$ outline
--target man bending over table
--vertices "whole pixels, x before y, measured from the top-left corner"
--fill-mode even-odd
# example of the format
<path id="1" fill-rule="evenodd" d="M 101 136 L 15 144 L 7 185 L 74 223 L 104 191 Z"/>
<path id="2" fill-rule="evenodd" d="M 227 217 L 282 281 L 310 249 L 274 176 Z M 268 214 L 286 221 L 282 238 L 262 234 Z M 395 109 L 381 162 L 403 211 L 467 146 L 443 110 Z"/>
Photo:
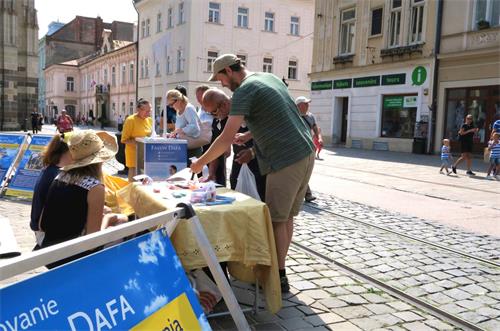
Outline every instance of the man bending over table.
<path id="1" fill-rule="evenodd" d="M 293 233 L 293 217 L 299 213 L 314 165 L 314 147 L 309 129 L 301 118 L 299 112 L 284 83 L 275 75 L 267 73 L 254 73 L 247 70 L 234 54 L 224 54 L 216 59 L 213 65 L 214 71 L 209 81 L 220 81 L 222 85 L 233 91 L 231 110 L 224 130 L 207 151 L 196 161 L 191 164 L 191 170 L 195 173 L 199 173 L 203 166 L 224 153 L 233 142 L 241 144 L 253 138 L 255 143 L 255 152 L 262 175 L 267 174 L 266 187 L 266 203 L 269 208 L 273 224 L 282 292 L 290 292 L 285 270 L 285 261 Z M 236 134 L 244 120 L 251 131 L 243 134 Z"/>

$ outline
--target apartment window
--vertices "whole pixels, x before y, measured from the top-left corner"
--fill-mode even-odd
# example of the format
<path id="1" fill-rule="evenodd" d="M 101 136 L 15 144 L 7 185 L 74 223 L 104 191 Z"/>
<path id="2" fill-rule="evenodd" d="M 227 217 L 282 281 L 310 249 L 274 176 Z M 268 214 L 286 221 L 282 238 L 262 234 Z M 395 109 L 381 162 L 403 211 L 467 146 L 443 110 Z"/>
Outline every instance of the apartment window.
<path id="1" fill-rule="evenodd" d="M 240 60 L 240 61 L 243 66 L 247 66 L 246 65 L 247 58 L 246 55 L 237 55 L 237 56 Z"/>
<path id="2" fill-rule="evenodd" d="M 129 114 L 133 114 L 134 110 L 134 102 L 130 102 L 129 105 Z"/>
<path id="3" fill-rule="evenodd" d="M 263 72 L 273 73 L 272 72 L 273 60 L 274 59 L 265 57 L 263 60 Z"/>
<path id="4" fill-rule="evenodd" d="M 73 92 L 74 90 L 74 78 L 72 77 L 67 77 L 66 82 L 66 91 Z"/>
<path id="5" fill-rule="evenodd" d="M 113 102 L 112 105 L 112 112 L 115 113 L 116 109 L 116 103 Z"/>
<path id="6" fill-rule="evenodd" d="M 146 36 L 146 25 L 145 21 L 142 21 L 141 24 L 141 34 L 142 38 L 145 38 Z"/>
<path id="7" fill-rule="evenodd" d="M 218 56 L 218 52 L 212 51 L 208 51 L 207 58 L 207 72 L 212 72 L 213 70 L 213 64 L 215 60 Z"/>
<path id="8" fill-rule="evenodd" d="M 401 18 L 401 14 L 402 10 L 401 0 L 391 0 L 391 10 L 389 26 L 389 47 L 395 47 L 400 45 Z"/>
<path id="9" fill-rule="evenodd" d="M 274 13 L 268 12 L 267 12 L 265 14 L 265 25 L 264 30 L 268 32 L 274 32 Z"/>
<path id="10" fill-rule="evenodd" d="M 248 19 L 249 9 L 247 8 L 239 7 L 238 9 L 237 22 L 237 26 L 241 28 L 248 28 Z"/>
<path id="11" fill-rule="evenodd" d="M 111 85 L 114 86 L 116 85 L 116 68 L 117 67 L 113 66 L 111 72 Z"/>
<path id="12" fill-rule="evenodd" d="M 291 60 L 289 61 L 288 70 L 288 79 L 291 79 L 296 80 L 297 78 L 297 70 L 298 66 L 297 65 L 297 61 L 295 60 Z"/>
<path id="13" fill-rule="evenodd" d="M 160 68 L 160 64 L 159 62 L 155 62 L 156 72 L 156 77 L 160 77 L 161 75 Z"/>
<path id="14" fill-rule="evenodd" d="M 298 36 L 299 34 L 299 17 L 293 16 L 291 17 L 290 26 L 290 34 L 293 35 Z"/>
<path id="15" fill-rule="evenodd" d="M 149 78 L 149 61 L 150 60 L 146 59 L 144 61 L 145 78 Z"/>
<path id="16" fill-rule="evenodd" d="M 422 41 L 423 21 L 425 2 L 424 0 L 412 0 L 411 7 L 411 21 L 409 34 L 409 44 L 417 43 Z"/>
<path id="17" fill-rule="evenodd" d="M 162 31 L 162 15 L 163 14 L 159 13 L 157 15 L 157 30 L 156 32 L 158 33 Z"/>
<path id="18" fill-rule="evenodd" d="M 382 33 L 382 24 L 383 12 L 383 8 L 376 8 L 371 11 L 371 25 L 370 34 L 371 36 L 378 35 Z"/>
<path id="19" fill-rule="evenodd" d="M 167 28 L 173 28 L 173 10 L 170 6 L 170 8 L 168 8 L 167 13 Z"/>
<path id="20" fill-rule="evenodd" d="M 134 62 L 130 63 L 129 68 L 129 82 L 131 85 L 134 81 L 134 73 L 135 75 L 134 68 L 134 63 L 132 63 Z"/>
<path id="21" fill-rule="evenodd" d="M 126 65 L 124 64 L 122 64 L 121 75 L 121 84 L 124 85 L 126 84 Z"/>
<path id="22" fill-rule="evenodd" d="M 150 18 L 146 19 L 146 36 L 150 36 L 150 19 L 148 19 Z"/>
<path id="23" fill-rule="evenodd" d="M 184 70 L 184 55 L 183 50 L 179 49 L 178 51 L 177 49 L 177 72 L 183 72 Z"/>
<path id="24" fill-rule="evenodd" d="M 171 58 L 169 54 L 166 59 L 166 74 L 170 75 L 171 73 L 172 75 L 172 67 Z"/>
<path id="25" fill-rule="evenodd" d="M 140 62 L 140 78 L 143 79 L 144 77 L 144 62 L 142 59 Z"/>
<path id="26" fill-rule="evenodd" d="M 476 0 L 475 9 L 475 20 L 476 28 L 479 21 L 487 21 L 490 26 L 498 26 L 500 22 L 499 23 L 500 15 L 500 0 Z"/>
<path id="27" fill-rule="evenodd" d="M 103 71 L 103 83 L 106 84 L 108 83 L 108 72 L 106 67 Z"/>
<path id="28" fill-rule="evenodd" d="M 178 24 L 186 23 L 185 22 L 185 13 L 184 2 L 180 2 L 178 8 Z"/>
<path id="29" fill-rule="evenodd" d="M 213 2 L 209 2 L 209 6 L 208 21 L 212 23 L 220 23 L 220 7 L 221 7 L 220 3 Z"/>
<path id="30" fill-rule="evenodd" d="M 340 47 L 340 55 L 345 54 L 352 54 L 354 51 L 353 47 L 354 47 L 355 28 L 356 14 L 354 7 L 353 9 L 345 10 L 341 12 Z"/>

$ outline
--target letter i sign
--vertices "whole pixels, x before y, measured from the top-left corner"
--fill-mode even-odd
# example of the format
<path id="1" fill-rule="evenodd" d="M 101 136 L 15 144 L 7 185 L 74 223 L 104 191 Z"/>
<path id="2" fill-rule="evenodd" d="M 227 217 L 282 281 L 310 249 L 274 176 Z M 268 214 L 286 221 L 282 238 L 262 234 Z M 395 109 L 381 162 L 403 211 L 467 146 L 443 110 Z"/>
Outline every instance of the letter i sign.
<path id="1" fill-rule="evenodd" d="M 422 66 L 419 66 L 415 68 L 412 73 L 412 81 L 413 85 L 419 86 L 421 85 L 426 81 L 427 73 L 426 69 Z"/>

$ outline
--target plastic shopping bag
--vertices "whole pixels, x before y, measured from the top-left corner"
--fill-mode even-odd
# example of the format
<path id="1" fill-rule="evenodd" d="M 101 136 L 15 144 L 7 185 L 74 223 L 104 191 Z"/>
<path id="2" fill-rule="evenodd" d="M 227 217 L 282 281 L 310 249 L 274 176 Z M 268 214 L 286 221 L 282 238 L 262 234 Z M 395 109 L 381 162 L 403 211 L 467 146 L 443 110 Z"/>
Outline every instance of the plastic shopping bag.
<path id="1" fill-rule="evenodd" d="M 255 199 L 260 200 L 260 196 L 257 190 L 255 178 L 254 174 L 252 173 L 247 164 L 242 164 L 237 180 L 237 184 L 235 190 L 242 193 L 252 197 Z"/>

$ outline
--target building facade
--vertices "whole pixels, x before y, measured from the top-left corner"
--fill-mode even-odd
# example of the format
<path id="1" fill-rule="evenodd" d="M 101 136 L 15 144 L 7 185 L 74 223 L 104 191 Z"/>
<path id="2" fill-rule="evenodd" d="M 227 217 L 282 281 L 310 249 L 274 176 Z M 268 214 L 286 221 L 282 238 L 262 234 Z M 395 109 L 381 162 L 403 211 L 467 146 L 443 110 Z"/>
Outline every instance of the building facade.
<path id="1" fill-rule="evenodd" d="M 475 125 L 479 128 L 479 132 L 474 136 L 474 152 L 481 153 L 487 142 L 491 131 L 492 123 L 500 118 L 500 26 L 499 22 L 500 12 L 500 2 L 491 0 L 473 1 L 444 1 L 442 22 L 441 45 L 439 58 L 439 75 L 438 112 L 436 129 L 436 136 L 434 150 L 438 151 L 441 139 L 446 137 L 452 141 L 452 150 L 459 153 L 458 132 L 467 114 L 471 114 Z"/>
<path id="2" fill-rule="evenodd" d="M 0 130 L 18 130 L 22 127 L 26 128 L 27 118 L 32 111 L 37 108 L 37 80 L 38 58 L 37 54 L 38 48 L 38 33 L 37 14 L 34 4 L 34 0 L 5 0 L 0 2 L 0 70 L 1 74 L 0 81 Z"/>
<path id="3" fill-rule="evenodd" d="M 46 63 L 45 58 L 45 36 L 39 40 L 38 45 L 38 111 L 43 114 L 45 114 L 45 80 L 43 71 L 45 67 Z M 50 35 L 58 30 L 63 27 L 66 23 L 56 22 L 51 22 L 48 27 L 47 35 Z"/>
<path id="4" fill-rule="evenodd" d="M 432 82 L 434 67 L 435 19 L 437 3 L 433 0 L 316 0 L 313 55 L 311 73 L 311 110 L 315 115 L 326 141 L 357 148 L 411 152 L 414 147 L 414 138 L 418 138 L 422 149 L 428 136 L 429 108 L 432 104 Z"/>
<path id="5" fill-rule="evenodd" d="M 285 79 L 289 86 L 290 93 L 295 97 L 309 94 L 309 79 L 307 75 L 310 69 L 311 59 L 313 20 L 313 0 L 257 0 L 253 1 L 231 0 L 135 0 L 134 4 L 139 14 L 138 96 L 155 101 L 157 112 L 165 107 L 165 92 L 179 84 L 186 86 L 190 100 L 196 104 L 195 87 L 206 83 L 212 71 L 212 64 L 216 57 L 225 53 L 236 53 L 250 71 L 267 71 Z M 213 86 L 221 86 L 217 82 Z"/>
<path id="6" fill-rule="evenodd" d="M 75 120 L 79 118 L 91 119 L 95 125 L 115 126 L 120 115 L 124 118 L 128 115 L 133 113 L 136 97 L 135 91 L 137 43 L 126 41 L 113 40 L 111 30 L 104 29 L 102 46 L 99 52 L 80 59 L 47 66 L 44 72 L 46 83 L 46 106 L 48 110 L 48 116 L 55 117 L 62 109 L 66 109 L 69 115 Z"/>

